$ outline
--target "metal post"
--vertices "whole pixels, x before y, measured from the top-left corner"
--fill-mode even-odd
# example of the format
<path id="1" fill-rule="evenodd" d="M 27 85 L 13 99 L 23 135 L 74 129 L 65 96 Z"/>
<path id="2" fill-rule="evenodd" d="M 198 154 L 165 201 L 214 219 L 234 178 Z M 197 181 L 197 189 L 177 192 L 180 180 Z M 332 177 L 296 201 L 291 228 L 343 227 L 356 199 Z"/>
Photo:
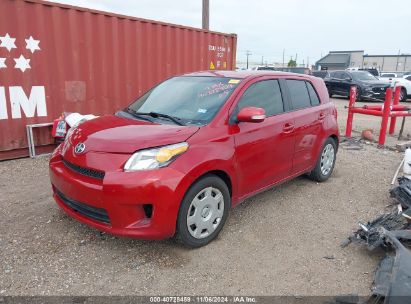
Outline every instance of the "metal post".
<path id="1" fill-rule="evenodd" d="M 249 57 L 251 54 L 251 53 L 248 49 L 246 52 L 247 61 L 246 62 L 246 67 L 248 71 L 249 65 Z"/>
<path id="2" fill-rule="evenodd" d="M 384 104 L 383 113 L 381 124 L 381 126 L 379 138 L 379 145 L 382 146 L 385 144 L 385 140 L 388 122 L 390 114 L 390 109 L 392 97 L 392 90 L 391 88 L 387 88 L 386 92 L 386 96 Z"/>
<path id="3" fill-rule="evenodd" d="M 396 106 L 400 103 L 399 102 L 401 91 L 401 86 L 397 86 L 395 89 L 394 97 L 393 108 L 394 111 L 395 107 Z M 391 117 L 389 133 L 391 135 L 393 135 L 395 130 L 396 121 L 396 117 Z"/>
<path id="4" fill-rule="evenodd" d="M 350 97 L 348 109 L 348 115 L 347 119 L 346 132 L 345 136 L 347 137 L 351 137 L 352 129 L 353 115 L 352 108 L 354 107 L 356 100 L 356 96 L 357 90 L 356 86 L 351 86 L 350 93 Z"/>
<path id="5" fill-rule="evenodd" d="M 205 30 L 209 30 L 209 0 L 203 0 L 202 3 L 202 28 Z"/>

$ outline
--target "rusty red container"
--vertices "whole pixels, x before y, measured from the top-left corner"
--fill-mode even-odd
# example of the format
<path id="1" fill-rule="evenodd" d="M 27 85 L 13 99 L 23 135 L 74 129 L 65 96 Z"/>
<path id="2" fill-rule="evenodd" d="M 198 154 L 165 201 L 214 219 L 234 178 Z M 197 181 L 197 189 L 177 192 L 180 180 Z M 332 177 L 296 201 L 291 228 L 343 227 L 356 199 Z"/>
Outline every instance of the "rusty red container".
<path id="1" fill-rule="evenodd" d="M 193 71 L 213 69 L 235 69 L 236 35 L 215 32 L 76 7 L 36 0 L 0 0 L 0 160 L 28 155 L 26 125 L 52 122 L 64 112 L 76 112 L 99 115 L 108 114 L 123 107 L 157 83 L 171 76 Z M 43 127 L 33 131 L 36 146 L 41 147 L 52 143 L 51 128 Z"/>

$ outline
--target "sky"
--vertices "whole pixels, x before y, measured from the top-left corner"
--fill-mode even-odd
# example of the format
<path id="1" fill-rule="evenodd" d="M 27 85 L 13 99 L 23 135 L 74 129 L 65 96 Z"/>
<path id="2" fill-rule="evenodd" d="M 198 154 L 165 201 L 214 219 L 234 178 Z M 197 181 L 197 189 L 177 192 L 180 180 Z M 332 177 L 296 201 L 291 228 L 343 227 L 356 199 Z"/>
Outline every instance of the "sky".
<path id="1" fill-rule="evenodd" d="M 410 32 L 411 8 L 407 0 L 271 0 L 210 0 L 210 30 L 238 34 L 237 61 L 244 61 L 247 49 L 251 52 L 250 61 L 264 63 L 282 62 L 284 52 L 286 63 L 292 56 L 300 64 L 308 62 L 312 64 L 330 51 L 337 50 L 364 50 L 366 55 L 395 54 L 402 53 L 411 54 L 411 36 Z M 57 2 L 161 21 L 201 28 L 201 0 L 79 0 L 55 0 Z"/>

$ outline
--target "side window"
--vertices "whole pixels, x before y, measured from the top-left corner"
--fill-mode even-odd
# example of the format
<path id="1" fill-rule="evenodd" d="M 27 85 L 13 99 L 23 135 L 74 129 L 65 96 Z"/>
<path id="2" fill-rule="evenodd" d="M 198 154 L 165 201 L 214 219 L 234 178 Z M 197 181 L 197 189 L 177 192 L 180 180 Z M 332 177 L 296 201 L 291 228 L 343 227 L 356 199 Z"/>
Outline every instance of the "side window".
<path id="1" fill-rule="evenodd" d="M 347 79 L 351 79 L 351 78 L 350 74 L 344 72 L 343 74 L 342 72 L 341 79 L 346 80 Z"/>
<path id="2" fill-rule="evenodd" d="M 306 86 L 305 81 L 299 80 L 286 80 L 288 88 L 289 88 L 290 95 L 294 111 L 295 110 L 310 107 L 311 105 L 310 97 Z"/>
<path id="3" fill-rule="evenodd" d="M 334 78 L 338 79 L 342 79 L 342 72 L 334 72 L 333 77 Z"/>
<path id="4" fill-rule="evenodd" d="M 279 84 L 277 80 L 265 80 L 253 84 L 246 90 L 241 98 L 238 103 L 236 113 L 240 110 L 245 107 L 258 107 L 264 109 L 267 117 L 284 112 L 284 108 L 283 101 Z"/>
<path id="5" fill-rule="evenodd" d="M 308 90 L 311 101 L 311 105 L 314 106 L 319 105 L 320 103 L 318 96 L 314 88 L 310 82 L 306 82 L 306 83 Z"/>

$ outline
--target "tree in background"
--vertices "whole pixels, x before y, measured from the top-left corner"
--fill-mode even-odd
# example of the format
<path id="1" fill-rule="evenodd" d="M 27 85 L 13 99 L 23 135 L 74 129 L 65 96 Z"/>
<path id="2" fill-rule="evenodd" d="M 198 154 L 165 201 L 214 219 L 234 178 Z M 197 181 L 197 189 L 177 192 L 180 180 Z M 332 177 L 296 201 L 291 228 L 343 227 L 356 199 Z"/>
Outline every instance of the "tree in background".
<path id="1" fill-rule="evenodd" d="M 296 60 L 294 60 L 291 58 L 288 63 L 287 66 L 290 67 L 296 67 L 297 65 L 297 64 Z"/>

